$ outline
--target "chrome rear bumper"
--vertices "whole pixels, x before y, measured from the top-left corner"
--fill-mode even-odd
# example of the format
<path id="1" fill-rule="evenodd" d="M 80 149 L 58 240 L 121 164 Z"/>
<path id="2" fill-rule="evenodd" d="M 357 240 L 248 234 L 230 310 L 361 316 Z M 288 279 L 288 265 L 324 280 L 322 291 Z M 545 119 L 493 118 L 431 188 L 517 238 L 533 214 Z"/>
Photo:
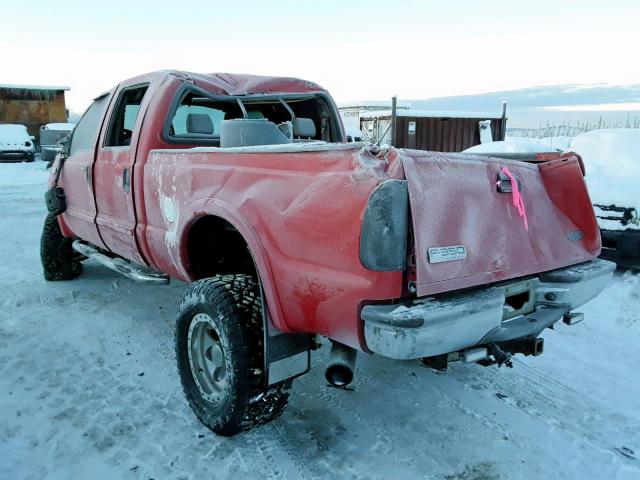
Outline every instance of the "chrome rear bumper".
<path id="1" fill-rule="evenodd" d="M 395 359 L 411 359 L 434 356 L 459 351 L 476 346 L 524 338 L 534 338 L 574 309 L 598 295 L 607 285 L 615 269 L 615 263 L 599 259 L 544 273 L 532 278 L 507 282 L 484 289 L 438 297 L 425 297 L 404 305 L 366 305 L 361 312 L 367 346 L 373 352 Z M 506 300 L 513 296 L 514 292 L 526 294 L 521 307 L 513 308 Z"/>

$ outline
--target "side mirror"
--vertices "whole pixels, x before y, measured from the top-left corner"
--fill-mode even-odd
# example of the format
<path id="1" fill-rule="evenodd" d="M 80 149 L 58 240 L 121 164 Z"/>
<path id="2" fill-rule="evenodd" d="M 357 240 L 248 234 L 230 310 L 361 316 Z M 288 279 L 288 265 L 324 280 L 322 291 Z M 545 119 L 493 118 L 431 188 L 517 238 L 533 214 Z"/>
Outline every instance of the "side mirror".
<path id="1" fill-rule="evenodd" d="M 68 134 L 58 142 L 62 146 L 61 153 L 64 158 L 68 157 L 70 154 L 71 134 Z"/>
<path id="2" fill-rule="evenodd" d="M 30 137 L 31 141 L 35 141 L 36 138 L 34 137 L 36 136 L 30 135 Z"/>

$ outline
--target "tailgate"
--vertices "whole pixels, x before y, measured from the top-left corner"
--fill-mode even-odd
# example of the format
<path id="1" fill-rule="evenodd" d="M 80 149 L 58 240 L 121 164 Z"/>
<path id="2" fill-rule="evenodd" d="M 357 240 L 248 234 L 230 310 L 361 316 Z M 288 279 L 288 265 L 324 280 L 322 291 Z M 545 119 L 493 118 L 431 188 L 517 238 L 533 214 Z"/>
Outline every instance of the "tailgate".
<path id="1" fill-rule="evenodd" d="M 592 259 L 599 253 L 600 239 L 591 204 L 577 159 L 567 159 L 536 165 L 516 161 L 463 154 L 445 154 L 433 152 L 402 151 L 403 163 L 408 185 L 414 233 L 417 294 L 421 296 L 484 284 L 546 271 Z M 498 192 L 497 183 L 499 171 L 506 166 L 520 183 L 529 229 L 513 203 L 512 192 Z"/>

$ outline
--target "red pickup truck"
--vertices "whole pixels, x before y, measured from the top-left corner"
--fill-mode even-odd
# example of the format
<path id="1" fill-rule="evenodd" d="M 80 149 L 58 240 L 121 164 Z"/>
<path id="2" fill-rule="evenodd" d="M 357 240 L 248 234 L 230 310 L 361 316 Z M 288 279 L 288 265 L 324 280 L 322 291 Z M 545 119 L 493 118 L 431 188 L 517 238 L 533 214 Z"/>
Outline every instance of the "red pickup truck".
<path id="1" fill-rule="evenodd" d="M 404 360 L 419 359 L 439 369 L 454 361 L 509 365 L 512 354 L 539 355 L 542 351 L 541 331 L 561 320 L 570 325 L 583 319 L 574 310 L 604 289 L 615 267 L 612 263 L 596 259 L 602 246 L 579 159 L 572 155 L 537 164 L 482 156 L 407 150 L 348 142 L 331 96 L 317 84 L 297 79 L 224 74 L 195 74 L 165 70 L 132 78 L 95 99 L 76 126 L 63 153 L 56 160 L 46 198 L 49 211 L 42 234 L 41 255 L 46 280 L 69 280 L 81 274 L 81 262 L 88 257 L 134 280 L 165 284 L 172 277 L 189 283 L 178 311 L 175 340 L 178 369 L 188 402 L 202 422 L 219 434 L 230 435 L 276 418 L 286 405 L 293 378 L 309 371 L 310 351 L 317 347 L 315 336 L 325 336 L 334 344 L 325 373 L 329 382 L 340 387 L 352 381 L 356 350 Z"/>

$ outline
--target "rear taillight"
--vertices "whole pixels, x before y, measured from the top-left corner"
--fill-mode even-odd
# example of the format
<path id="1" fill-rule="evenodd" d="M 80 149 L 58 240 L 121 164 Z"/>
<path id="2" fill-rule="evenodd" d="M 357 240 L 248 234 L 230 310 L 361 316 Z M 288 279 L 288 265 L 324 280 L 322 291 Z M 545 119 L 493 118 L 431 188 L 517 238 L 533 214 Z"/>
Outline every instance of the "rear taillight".
<path id="1" fill-rule="evenodd" d="M 360 243 L 360 261 L 368 269 L 378 271 L 402 271 L 406 266 L 406 259 L 408 231 L 409 200 L 406 180 L 399 180 L 391 179 L 382 182 L 373 190 L 369 198 L 363 219 Z"/>

